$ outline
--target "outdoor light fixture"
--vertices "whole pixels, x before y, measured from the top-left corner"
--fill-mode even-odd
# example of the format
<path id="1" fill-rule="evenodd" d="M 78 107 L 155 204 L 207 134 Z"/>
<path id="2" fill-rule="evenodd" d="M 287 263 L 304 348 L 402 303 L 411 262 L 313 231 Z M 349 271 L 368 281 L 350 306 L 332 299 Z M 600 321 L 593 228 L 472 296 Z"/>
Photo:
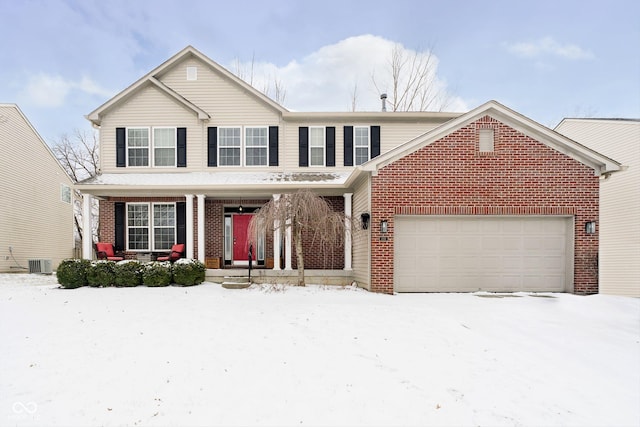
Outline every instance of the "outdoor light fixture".
<path id="1" fill-rule="evenodd" d="M 362 229 L 366 230 L 369 226 L 370 214 L 365 212 L 366 213 L 362 213 L 361 216 Z"/>
<path id="2" fill-rule="evenodd" d="M 381 220 L 380 223 L 380 232 L 384 234 L 386 234 L 388 231 L 388 221 L 386 220 Z"/>
<path id="3" fill-rule="evenodd" d="M 585 223 L 585 232 L 588 234 L 595 234 L 596 230 L 596 222 L 594 221 L 590 221 Z"/>
<path id="4" fill-rule="evenodd" d="M 242 202 L 241 199 L 238 207 L 238 211 L 241 215 L 243 213 L 243 209 Z"/>

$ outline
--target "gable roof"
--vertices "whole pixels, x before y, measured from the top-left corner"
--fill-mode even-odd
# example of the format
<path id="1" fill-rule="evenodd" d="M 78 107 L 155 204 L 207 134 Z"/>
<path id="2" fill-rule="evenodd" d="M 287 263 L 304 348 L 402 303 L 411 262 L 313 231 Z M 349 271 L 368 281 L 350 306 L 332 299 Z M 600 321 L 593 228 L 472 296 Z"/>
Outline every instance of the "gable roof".
<path id="1" fill-rule="evenodd" d="M 145 87 L 152 85 L 171 98 L 182 104 L 186 108 L 195 112 L 200 120 L 206 120 L 210 118 L 209 114 L 201 108 L 197 106 L 161 82 L 158 77 L 165 73 L 178 64 L 187 58 L 194 57 L 198 59 L 215 71 L 233 82 L 259 101 L 282 113 L 289 111 L 250 85 L 191 46 L 188 46 L 122 91 L 93 111 L 85 116 L 94 125 L 99 126 L 103 115 L 126 100 Z"/>
<path id="2" fill-rule="evenodd" d="M 592 168 L 596 176 L 605 175 L 621 170 L 621 164 L 538 123 L 516 112 L 497 102 L 492 100 L 464 114 L 445 123 L 440 126 L 401 145 L 363 164 L 362 168 L 367 171 L 375 172 L 381 168 L 392 163 L 417 150 L 431 144 L 453 132 L 487 115 L 556 150 Z"/>

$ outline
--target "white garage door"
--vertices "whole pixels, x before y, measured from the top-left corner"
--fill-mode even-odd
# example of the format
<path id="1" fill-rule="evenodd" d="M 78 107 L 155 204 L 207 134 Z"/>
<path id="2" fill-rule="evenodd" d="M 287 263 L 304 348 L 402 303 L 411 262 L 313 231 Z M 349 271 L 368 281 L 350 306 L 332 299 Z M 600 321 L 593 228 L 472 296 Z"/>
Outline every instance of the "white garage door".
<path id="1" fill-rule="evenodd" d="M 457 216 L 396 216 L 394 235 L 394 286 L 396 292 L 472 292 L 480 290 L 498 292 L 533 291 L 566 291 L 568 283 L 572 282 L 573 242 L 572 218 L 563 217 Z"/>

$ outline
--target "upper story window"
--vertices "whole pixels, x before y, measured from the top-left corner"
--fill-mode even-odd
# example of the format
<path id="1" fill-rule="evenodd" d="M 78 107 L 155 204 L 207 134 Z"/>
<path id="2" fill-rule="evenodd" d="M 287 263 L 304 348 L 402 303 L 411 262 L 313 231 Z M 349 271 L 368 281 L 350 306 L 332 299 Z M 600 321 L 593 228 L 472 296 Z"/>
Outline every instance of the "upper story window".
<path id="1" fill-rule="evenodd" d="M 154 166 L 176 166 L 176 128 L 153 128 L 153 135 L 154 157 Z"/>
<path id="2" fill-rule="evenodd" d="M 245 161 L 247 166 L 266 166 L 268 158 L 268 127 L 247 127 L 245 130 Z"/>
<path id="3" fill-rule="evenodd" d="M 367 127 L 359 126 L 361 127 L 354 127 L 354 152 L 355 164 L 358 165 L 362 164 L 368 161 L 370 157 L 370 129 L 367 125 Z"/>
<path id="4" fill-rule="evenodd" d="M 240 166 L 241 148 L 241 128 L 221 128 L 218 129 L 219 133 L 218 139 L 219 147 L 219 156 L 220 166 Z"/>
<path id="5" fill-rule="evenodd" d="M 241 127 L 219 127 L 218 134 L 219 166 L 268 166 L 268 127 L 244 127 L 244 136 Z"/>
<path id="6" fill-rule="evenodd" d="M 149 148 L 150 144 L 149 137 L 149 128 L 127 128 L 127 162 L 128 166 L 149 166 Z"/>
<path id="7" fill-rule="evenodd" d="M 127 128 L 126 153 L 127 151 L 127 165 L 135 167 L 146 167 L 152 164 L 157 167 L 176 167 L 176 128 L 167 128 L 163 127 L 149 128 L 144 128 Z"/>
<path id="8" fill-rule="evenodd" d="M 61 190 L 60 194 L 61 196 L 61 201 L 65 202 L 66 203 L 71 203 L 72 199 L 71 194 L 71 188 L 67 185 L 62 183 L 60 188 Z"/>
<path id="9" fill-rule="evenodd" d="M 325 166 L 325 127 L 309 127 L 309 166 Z"/>

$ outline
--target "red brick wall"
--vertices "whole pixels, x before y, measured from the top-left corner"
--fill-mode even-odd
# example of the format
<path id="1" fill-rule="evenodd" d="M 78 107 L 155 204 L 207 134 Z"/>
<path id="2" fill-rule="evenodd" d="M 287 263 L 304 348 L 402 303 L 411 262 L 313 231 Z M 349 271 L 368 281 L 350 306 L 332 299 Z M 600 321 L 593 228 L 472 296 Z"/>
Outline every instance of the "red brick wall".
<path id="1" fill-rule="evenodd" d="M 598 287 L 596 262 L 598 249 L 598 234 L 587 235 L 584 230 L 584 222 L 598 219 L 598 201 L 599 181 L 592 169 L 487 116 L 383 168 L 372 179 L 372 210 L 371 215 L 372 231 L 371 290 L 392 294 L 394 270 L 394 216 L 398 214 L 433 215 L 574 215 L 575 226 L 574 292 L 584 294 L 597 293 Z M 478 153 L 478 129 L 492 127 L 495 133 L 495 148 L 493 153 Z M 388 242 L 380 242 L 379 222 L 383 219 L 389 220 Z"/>

